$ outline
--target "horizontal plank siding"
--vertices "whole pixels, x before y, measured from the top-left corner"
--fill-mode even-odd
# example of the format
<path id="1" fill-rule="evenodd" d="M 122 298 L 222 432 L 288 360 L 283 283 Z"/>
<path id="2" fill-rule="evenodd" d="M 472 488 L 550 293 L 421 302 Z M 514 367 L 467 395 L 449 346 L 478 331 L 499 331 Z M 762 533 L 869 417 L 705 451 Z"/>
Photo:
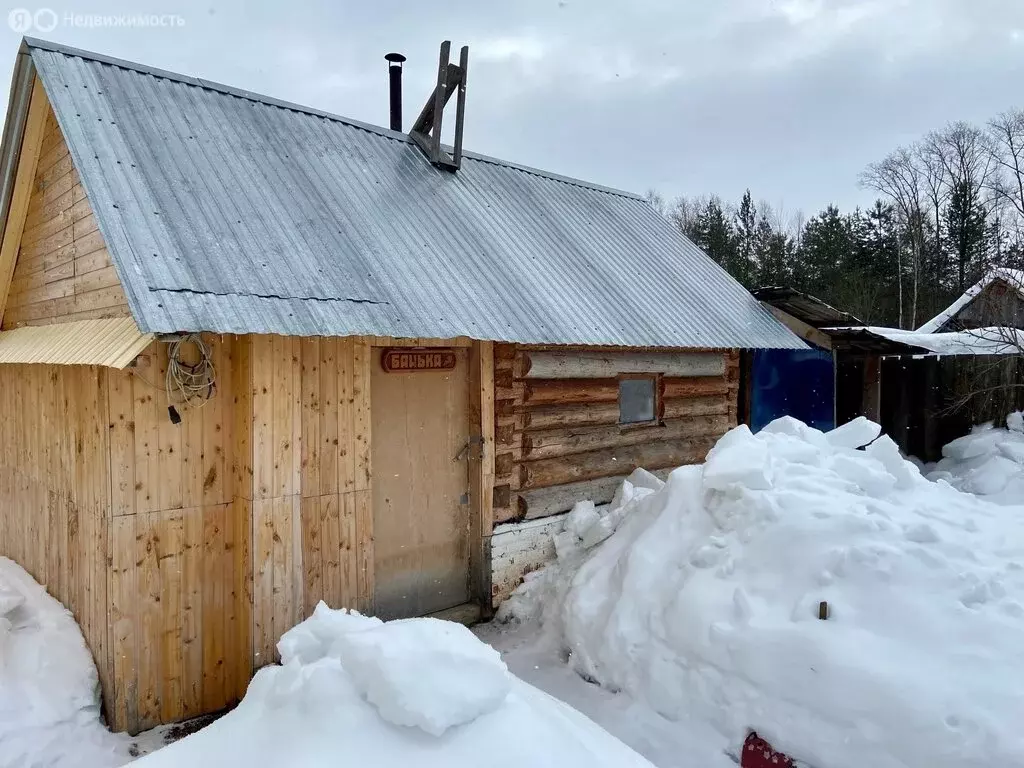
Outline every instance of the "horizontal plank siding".
<path id="1" fill-rule="evenodd" d="M 42 153 L 36 166 L 17 258 L 3 314 L 2 329 L 83 319 L 128 315 L 127 300 L 98 228 L 98 224 L 52 111 L 47 103 L 47 117 L 42 140 Z"/>

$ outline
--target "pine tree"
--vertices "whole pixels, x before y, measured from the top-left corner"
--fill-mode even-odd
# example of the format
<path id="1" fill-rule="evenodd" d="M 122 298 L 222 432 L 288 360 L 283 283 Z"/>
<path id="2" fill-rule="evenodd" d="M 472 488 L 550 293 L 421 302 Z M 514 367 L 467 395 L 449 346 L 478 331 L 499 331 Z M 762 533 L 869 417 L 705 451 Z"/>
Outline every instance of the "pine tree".
<path id="1" fill-rule="evenodd" d="M 830 205 L 818 215 L 808 220 L 802 237 L 800 259 L 806 275 L 806 289 L 827 301 L 833 300 L 841 283 L 842 270 L 852 250 L 853 239 L 849 219 L 841 215 L 837 207 Z"/>
<path id="2" fill-rule="evenodd" d="M 978 187 L 965 182 L 959 182 L 953 186 L 945 211 L 945 220 L 948 240 L 953 251 L 956 270 L 956 288 L 960 293 L 982 273 L 985 267 L 985 254 L 988 237 L 986 214 L 981 204 Z"/>
<path id="3" fill-rule="evenodd" d="M 731 268 L 735 268 L 735 236 L 729 219 L 726 215 L 718 198 L 712 197 L 697 217 L 693 228 L 692 239 L 700 247 L 714 260 L 732 274 Z"/>
<path id="4" fill-rule="evenodd" d="M 757 214 L 749 188 L 744 194 L 735 217 L 735 245 L 733 253 L 734 262 L 729 268 L 730 273 L 746 286 L 752 287 L 756 271 L 756 264 L 755 255 L 757 232 Z"/>
<path id="5" fill-rule="evenodd" d="M 850 275 L 846 280 L 849 305 L 844 308 L 862 320 L 871 324 L 894 325 L 898 324 L 897 287 L 900 243 L 896 225 L 896 217 L 891 205 L 877 199 L 873 206 L 864 212 L 858 211 L 851 217 L 854 255 L 847 267 Z"/>
<path id="6" fill-rule="evenodd" d="M 792 277 L 789 268 L 789 258 L 791 254 L 790 242 L 785 233 L 775 232 L 767 217 L 763 214 L 758 220 L 755 236 L 755 257 L 757 278 L 756 283 L 760 286 L 788 286 Z"/>

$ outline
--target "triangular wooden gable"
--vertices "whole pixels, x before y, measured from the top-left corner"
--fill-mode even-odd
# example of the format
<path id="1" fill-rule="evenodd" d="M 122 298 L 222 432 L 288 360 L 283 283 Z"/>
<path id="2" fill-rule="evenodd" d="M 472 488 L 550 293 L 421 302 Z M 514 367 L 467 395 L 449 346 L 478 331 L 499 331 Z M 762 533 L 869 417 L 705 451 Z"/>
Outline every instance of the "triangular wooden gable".
<path id="1" fill-rule="evenodd" d="M 38 75 L 34 81 L 8 217 L 0 250 L 0 314 L 3 330 L 29 325 L 40 325 L 129 315 L 127 300 L 60 128 Z"/>

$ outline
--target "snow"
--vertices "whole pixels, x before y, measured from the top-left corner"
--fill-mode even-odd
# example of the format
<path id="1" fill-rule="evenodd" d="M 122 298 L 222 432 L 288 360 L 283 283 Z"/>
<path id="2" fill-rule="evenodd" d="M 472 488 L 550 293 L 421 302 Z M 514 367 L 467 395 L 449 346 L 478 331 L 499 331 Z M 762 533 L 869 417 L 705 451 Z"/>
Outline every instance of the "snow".
<path id="1" fill-rule="evenodd" d="M 58 766 L 100 768 L 119 766 L 129 760 L 130 737 L 111 734 L 101 722 L 98 676 L 92 657 L 72 615 L 26 572 L 11 560 L 0 556 L 0 766 L 7 768 L 54 768 Z"/>
<path id="2" fill-rule="evenodd" d="M 452 727 L 469 723 L 500 708 L 509 694 L 511 684 L 508 672 L 498 653 L 480 642 L 462 625 L 430 618 L 389 622 L 360 632 L 350 632 L 338 636 L 336 645 L 341 661 L 361 695 L 376 707 L 384 719 L 397 725 L 416 726 L 435 736 L 439 736 Z"/>
<path id="3" fill-rule="evenodd" d="M 487 765 L 494 768 L 531 766 L 648 768 L 651 764 L 574 709 L 509 674 L 496 654 L 463 628 L 433 619 L 414 619 L 384 623 L 352 612 L 334 611 L 321 604 L 312 617 L 284 635 L 279 647 L 284 664 L 259 670 L 239 707 L 203 730 L 138 761 L 139 768 L 223 766 L 227 765 L 304 767 L 349 765 L 447 767 Z M 395 720 L 417 720 L 413 725 L 397 724 Z"/>
<path id="4" fill-rule="evenodd" d="M 927 468 L 927 479 L 947 483 L 960 490 L 974 494 L 1001 505 L 1018 505 L 1024 507 L 1024 414 L 1015 411 L 1006 418 L 1007 429 L 995 428 L 991 423 L 975 427 L 971 433 L 955 440 L 943 447 L 943 459 Z"/>
<path id="5" fill-rule="evenodd" d="M 1024 330 L 994 326 L 956 332 L 930 333 L 919 331 L 908 331 L 891 328 L 870 326 L 862 329 L 892 341 L 922 348 L 933 354 L 948 356 L 967 355 L 1009 355 L 1020 354 L 1020 350 L 1024 348 Z"/>
<path id="6" fill-rule="evenodd" d="M 532 656 L 536 682 L 544 680 L 662 765 L 728 766 L 750 728 L 779 748 L 812 766 L 900 768 L 1024 765 L 1024 735 L 1018 727 L 1024 708 L 1018 688 L 1024 669 L 1024 518 L 949 486 L 927 481 L 886 435 L 875 438 L 863 451 L 851 447 L 878 432 L 864 423 L 837 434 L 824 434 L 787 418 L 754 435 L 740 426 L 724 437 L 703 466 L 677 468 L 660 489 L 623 497 L 616 505 L 571 513 L 557 545 L 558 560 L 526 581 L 498 613 L 502 620 L 518 620 L 527 634 L 540 622 L 540 638 L 514 642 L 505 658 L 515 672 Z M 604 689 L 600 697 L 558 676 L 557 658 L 568 658 L 567 668 Z M 595 546 L 587 546 L 589 528 L 603 524 L 614 531 Z M 828 601 L 829 619 L 817 619 L 820 601 Z"/>
<path id="7" fill-rule="evenodd" d="M 721 438 L 702 466 L 678 468 L 665 481 L 639 468 L 622 483 L 609 506 L 578 502 L 552 540 L 555 563 L 532 574 L 500 610 L 499 622 L 476 630 L 501 656 L 459 625 L 428 618 L 387 622 L 319 604 L 312 617 L 284 634 L 278 646 L 283 664 L 259 671 L 240 707 L 201 731 L 142 759 L 142 766 L 331 766 L 343 764 L 450 766 L 636 766 L 732 768 L 747 731 L 754 728 L 776 747 L 817 768 L 938 768 L 1024 765 L 1023 701 L 1018 690 L 1024 675 L 1024 515 L 989 501 L 1024 504 L 1024 414 L 1015 413 L 999 429 L 987 424 L 946 446 L 943 461 L 922 473 L 875 424 L 863 418 L 825 434 L 789 417 L 774 421 L 756 435 L 740 426 Z M 0 558 L 0 766 L 110 768 L 129 761 L 130 737 L 110 734 L 100 722 L 96 670 L 72 616 L 13 562 Z M 818 620 L 819 602 L 828 603 L 828 621 Z"/>
<path id="8" fill-rule="evenodd" d="M 950 321 L 993 281 L 998 279 L 1024 292 L 1024 270 L 997 267 L 989 270 L 981 280 L 970 288 L 948 307 L 916 330 L 920 333 L 929 334 L 933 333 Z"/>
<path id="9" fill-rule="evenodd" d="M 878 438 L 881 432 L 881 427 L 863 416 L 859 416 L 851 421 L 832 430 L 825 435 L 827 441 L 832 447 L 855 449 L 865 446 Z"/>

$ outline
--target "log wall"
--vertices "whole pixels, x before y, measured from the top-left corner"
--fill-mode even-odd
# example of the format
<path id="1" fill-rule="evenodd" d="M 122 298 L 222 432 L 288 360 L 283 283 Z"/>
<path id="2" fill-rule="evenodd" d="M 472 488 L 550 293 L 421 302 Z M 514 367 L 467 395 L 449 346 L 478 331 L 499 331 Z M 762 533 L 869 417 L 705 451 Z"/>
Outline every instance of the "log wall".
<path id="1" fill-rule="evenodd" d="M 619 481 L 639 466 L 653 471 L 701 461 L 718 438 L 736 424 L 739 365 L 738 352 L 668 351 L 550 348 L 495 344 L 495 463 L 494 518 L 496 523 L 538 518 L 568 510 L 577 499 L 609 502 Z M 618 374 L 652 373 L 660 375 L 660 411 L 657 425 L 619 425 Z"/>

